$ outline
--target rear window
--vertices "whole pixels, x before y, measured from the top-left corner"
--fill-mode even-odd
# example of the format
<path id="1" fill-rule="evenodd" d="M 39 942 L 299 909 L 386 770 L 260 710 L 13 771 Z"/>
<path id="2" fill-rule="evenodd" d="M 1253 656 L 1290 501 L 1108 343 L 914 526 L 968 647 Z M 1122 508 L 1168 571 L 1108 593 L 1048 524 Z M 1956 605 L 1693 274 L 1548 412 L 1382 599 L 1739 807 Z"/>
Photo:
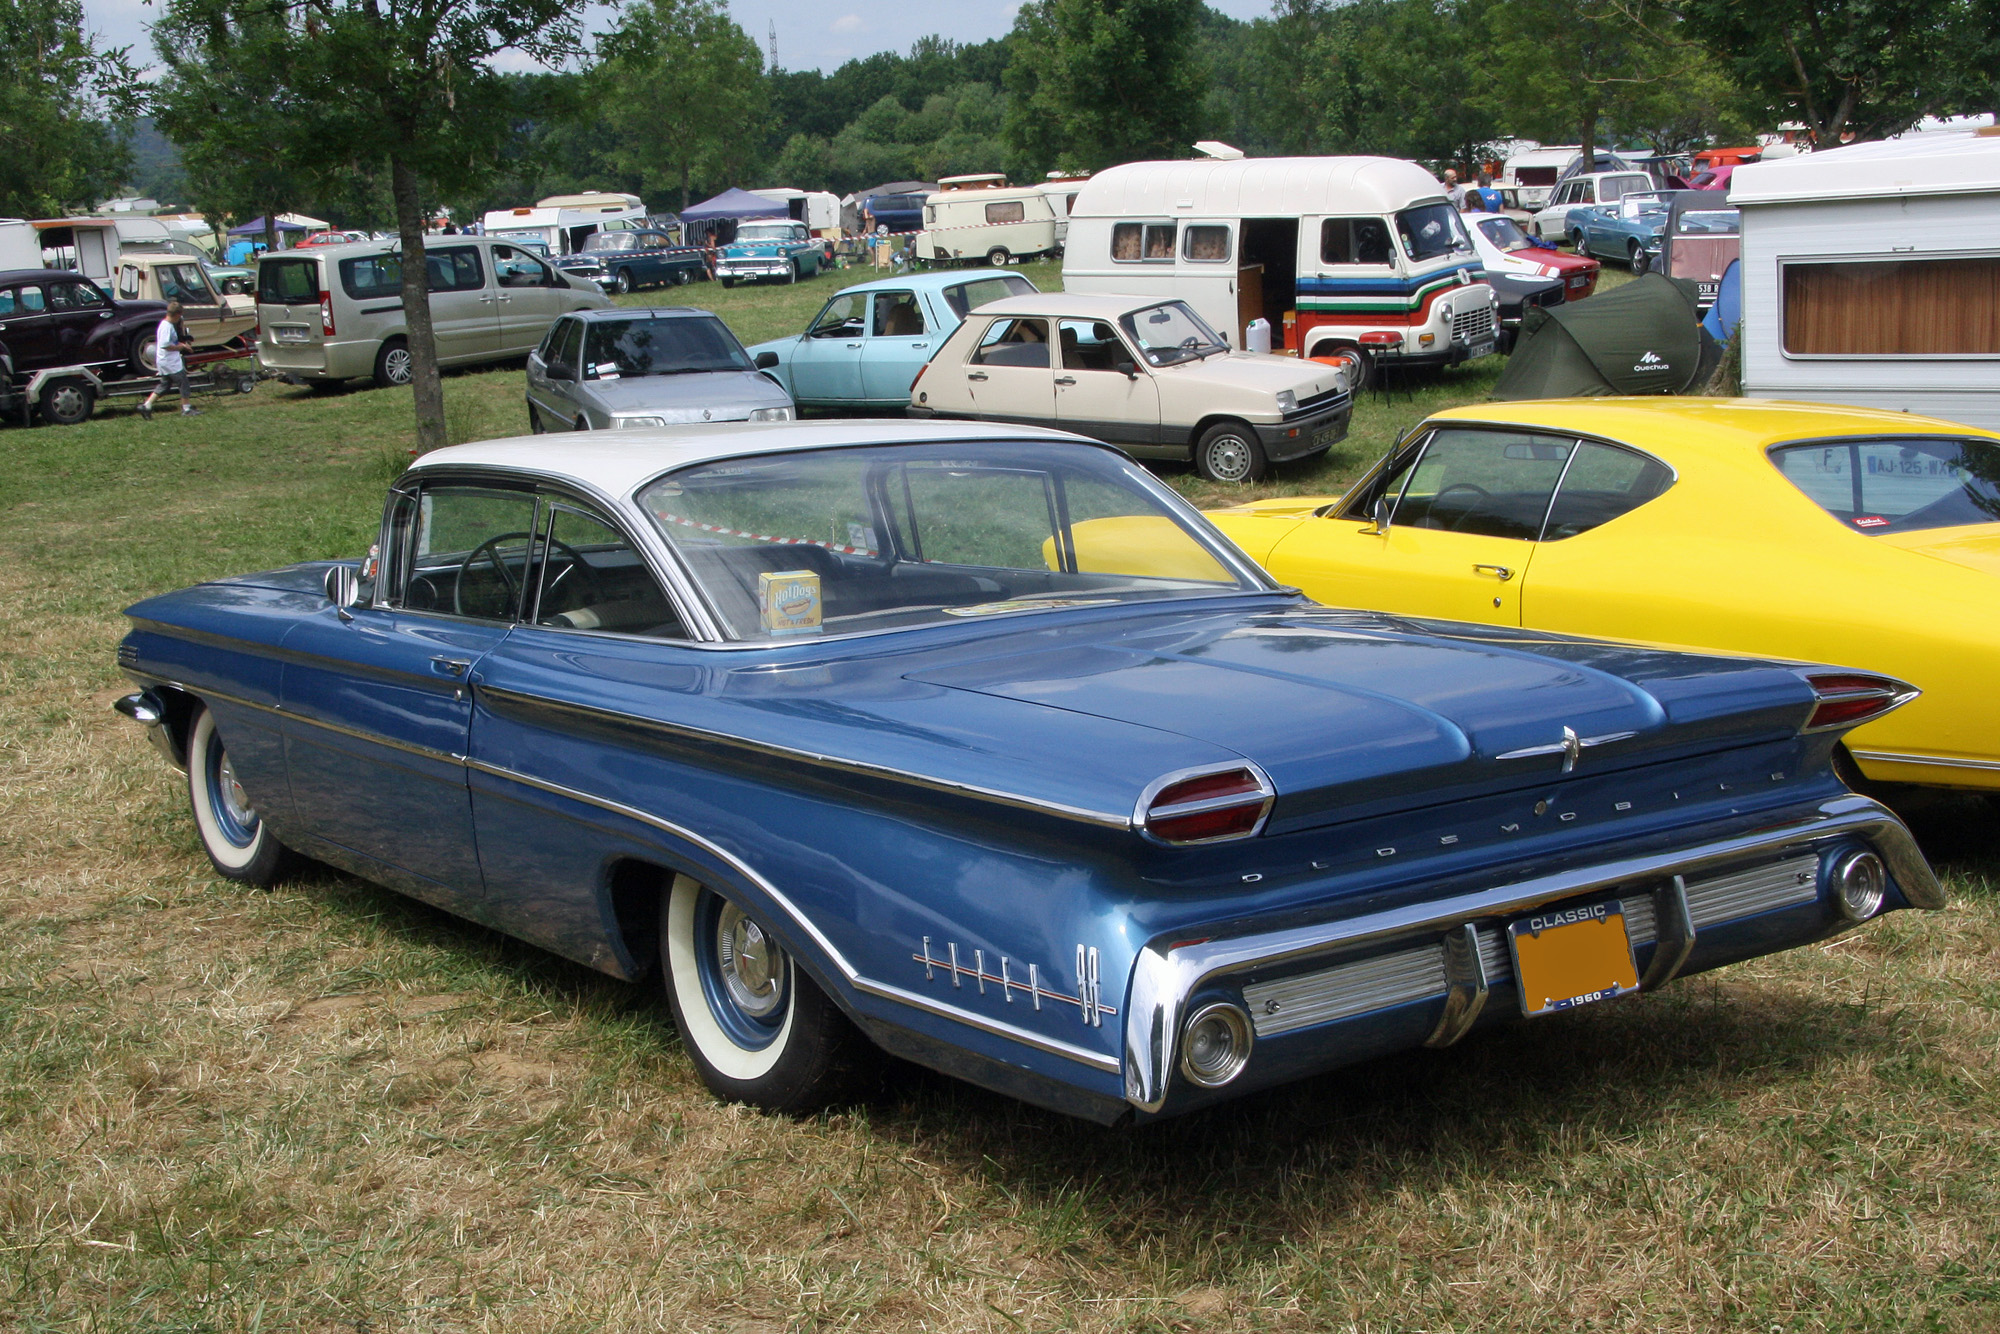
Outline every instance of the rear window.
<path id="1" fill-rule="evenodd" d="M 1037 290 L 1026 278 L 1011 274 L 976 280 L 946 289 L 944 295 L 946 302 L 962 321 L 971 311 L 1005 297 L 1032 294 Z"/>
<path id="2" fill-rule="evenodd" d="M 357 300 L 401 299 L 401 267 L 399 254 L 382 254 L 341 260 L 338 265 L 343 289 L 350 298 Z"/>
<path id="3" fill-rule="evenodd" d="M 261 259 L 258 271 L 258 302 L 265 304 L 288 304 L 317 303 L 320 294 L 318 260 L 298 258 Z"/>
<path id="4" fill-rule="evenodd" d="M 1794 445 L 1773 450 L 1772 458 L 1786 478 L 1831 515 L 1859 532 L 1875 534 L 2000 521 L 2000 442 L 1936 437 L 1892 437 Z"/>

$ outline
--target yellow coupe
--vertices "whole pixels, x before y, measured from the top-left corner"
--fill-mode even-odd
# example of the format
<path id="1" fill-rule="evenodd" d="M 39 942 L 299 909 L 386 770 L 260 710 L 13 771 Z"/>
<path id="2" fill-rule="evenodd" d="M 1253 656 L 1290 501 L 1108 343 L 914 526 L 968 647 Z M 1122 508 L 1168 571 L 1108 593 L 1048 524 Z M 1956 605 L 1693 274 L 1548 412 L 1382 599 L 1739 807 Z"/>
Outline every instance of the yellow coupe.
<path id="1" fill-rule="evenodd" d="M 1216 523 L 1278 578 L 1329 604 L 1853 666 L 1914 683 L 1922 698 L 1849 735 L 1852 757 L 1868 780 L 2000 791 L 2000 435 L 1944 421 L 1884 411 L 1753 400 L 1588 398 L 1475 406 L 1442 412 L 1422 423 L 1342 497 L 1293 497 L 1214 512 Z"/>

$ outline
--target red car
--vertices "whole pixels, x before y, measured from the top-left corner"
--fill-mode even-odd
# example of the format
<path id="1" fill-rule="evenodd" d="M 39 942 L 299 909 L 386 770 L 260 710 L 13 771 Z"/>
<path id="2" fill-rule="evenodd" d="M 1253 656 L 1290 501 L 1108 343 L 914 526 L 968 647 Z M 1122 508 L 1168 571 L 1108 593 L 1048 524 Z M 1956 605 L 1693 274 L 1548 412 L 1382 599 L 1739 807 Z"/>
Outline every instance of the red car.
<path id="1" fill-rule="evenodd" d="M 1601 265 L 1598 259 L 1561 252 L 1537 243 L 1508 215 L 1469 213 L 1461 215 L 1471 231 L 1477 253 L 1488 270 L 1526 276 L 1563 278 L 1565 300 L 1573 302 L 1592 295 Z"/>
<path id="2" fill-rule="evenodd" d="M 329 230 L 310 234 L 299 242 L 296 248 L 304 248 L 336 245 L 369 239 L 366 232 Z"/>

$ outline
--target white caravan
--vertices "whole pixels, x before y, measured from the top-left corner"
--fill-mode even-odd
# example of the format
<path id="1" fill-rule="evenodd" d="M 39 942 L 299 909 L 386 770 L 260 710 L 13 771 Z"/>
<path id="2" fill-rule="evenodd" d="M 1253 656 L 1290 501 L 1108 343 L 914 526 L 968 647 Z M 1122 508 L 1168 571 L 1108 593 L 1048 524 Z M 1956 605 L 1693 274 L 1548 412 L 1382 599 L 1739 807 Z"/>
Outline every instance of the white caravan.
<path id="1" fill-rule="evenodd" d="M 1058 251 L 1056 214 L 1049 195 L 1040 186 L 1012 187 L 1001 174 L 979 174 L 940 179 L 940 189 L 926 198 L 923 229 L 912 241 L 917 258 L 931 262 L 982 261 L 995 266 Z"/>
<path id="2" fill-rule="evenodd" d="M 1727 201 L 1741 212 L 1742 384 L 1746 396 L 1809 400 L 1907 411 L 2000 429 L 2000 160 L 2000 131 L 1937 132 L 1834 149 L 1737 167 Z"/>
<path id="3" fill-rule="evenodd" d="M 487 235 L 525 244 L 551 258 L 577 253 L 582 249 L 584 241 L 597 232 L 641 225 L 648 213 L 639 196 L 619 193 L 591 193 L 543 198 L 533 206 L 489 211 L 482 220 L 483 233 Z"/>
<path id="4" fill-rule="evenodd" d="M 1534 211 L 1544 207 L 1565 166 L 1582 150 L 1580 145 L 1538 147 L 1513 154 L 1504 159 L 1502 174 L 1496 185 L 1503 188 L 1517 188 L 1519 207 Z"/>
<path id="5" fill-rule="evenodd" d="M 752 190 L 755 195 L 786 205 L 791 219 L 805 222 L 812 235 L 838 237 L 841 225 L 841 206 L 839 197 L 827 191 L 809 192 L 787 187 Z"/>

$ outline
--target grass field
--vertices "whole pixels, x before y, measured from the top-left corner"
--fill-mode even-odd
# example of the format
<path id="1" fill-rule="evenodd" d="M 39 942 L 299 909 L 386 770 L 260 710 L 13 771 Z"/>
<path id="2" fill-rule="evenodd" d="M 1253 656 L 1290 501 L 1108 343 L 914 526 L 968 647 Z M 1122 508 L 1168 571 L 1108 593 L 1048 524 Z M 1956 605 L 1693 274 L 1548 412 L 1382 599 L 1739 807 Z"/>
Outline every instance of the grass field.
<path id="1" fill-rule="evenodd" d="M 363 550 L 410 438 L 408 392 L 367 390 L 323 399 L 271 383 L 187 421 L 114 412 L 79 429 L 0 429 L 0 1226 L 0 1329 L 30 1331 L 1219 1330 L 1432 1331 L 1987 1330 L 2000 1326 L 2000 840 L 1984 807 L 1940 807 L 1919 830 L 1953 893 L 1950 912 L 1898 915 L 1843 940 L 1679 983 L 1663 993 L 1488 1033 L 1451 1050 L 1379 1061 L 1173 1123 L 1113 1132 L 1070 1122 L 901 1066 L 861 1103 L 798 1122 L 716 1105 L 699 1086 L 660 999 L 331 871 L 256 893 L 215 878 L 197 849 L 180 782 L 107 703 L 123 691 L 112 661 L 124 604 L 205 577 Z M 1479 396 L 1492 372 L 1468 371 L 1356 411 L 1355 444 L 1309 472 L 1280 472 L 1272 491 L 1335 489 L 1396 431 L 1434 406 Z M 518 368 L 447 379 L 453 439 L 515 433 L 524 424 Z M 697 289 L 750 341 L 798 328 L 838 278 L 787 289 Z"/>

